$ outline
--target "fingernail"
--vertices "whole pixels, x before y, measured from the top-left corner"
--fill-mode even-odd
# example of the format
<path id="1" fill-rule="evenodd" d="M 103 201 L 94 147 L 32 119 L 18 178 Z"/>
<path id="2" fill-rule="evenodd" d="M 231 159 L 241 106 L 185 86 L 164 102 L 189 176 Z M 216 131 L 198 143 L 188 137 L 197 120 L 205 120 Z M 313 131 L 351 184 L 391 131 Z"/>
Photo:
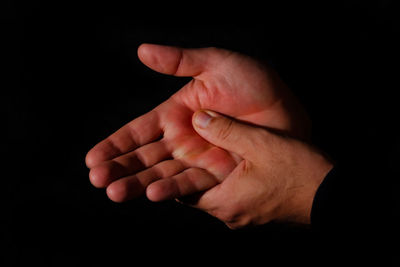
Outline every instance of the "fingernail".
<path id="1" fill-rule="evenodd" d="M 200 128 L 206 128 L 209 124 L 212 118 L 216 116 L 217 115 L 213 112 L 207 111 L 202 111 L 197 113 L 194 119 L 194 123 Z"/>

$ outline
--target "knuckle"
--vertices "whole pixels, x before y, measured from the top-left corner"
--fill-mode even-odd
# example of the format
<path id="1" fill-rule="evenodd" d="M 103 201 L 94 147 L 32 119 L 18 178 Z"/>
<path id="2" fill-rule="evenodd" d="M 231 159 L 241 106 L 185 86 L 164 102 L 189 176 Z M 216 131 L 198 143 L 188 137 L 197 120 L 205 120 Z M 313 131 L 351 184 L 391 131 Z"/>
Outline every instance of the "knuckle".
<path id="1" fill-rule="evenodd" d="M 233 123 L 235 123 L 231 120 L 228 120 L 219 130 L 217 134 L 218 139 L 222 140 L 226 140 L 230 138 L 232 134 L 233 128 Z"/>
<path id="2" fill-rule="evenodd" d="M 233 230 L 244 228 L 255 224 L 254 218 L 247 212 L 243 210 L 244 209 L 239 206 L 241 205 L 232 205 L 224 207 L 224 209 L 218 209 L 207 212 L 221 221 L 229 228 Z"/>
<path id="3" fill-rule="evenodd" d="M 244 160 L 238 165 L 238 169 L 240 172 L 242 177 L 245 177 L 251 174 L 253 170 L 253 165 L 250 161 L 246 160 Z"/>
<path id="4" fill-rule="evenodd" d="M 228 210 L 224 210 L 222 211 L 215 211 L 213 215 L 220 220 L 226 224 L 231 223 L 234 221 L 236 216 L 235 215 L 232 211 Z"/>
<path id="5" fill-rule="evenodd" d="M 225 223 L 225 224 L 229 229 L 233 230 L 237 230 L 241 227 L 238 227 L 236 224 L 232 223 Z"/>
<path id="6" fill-rule="evenodd" d="M 227 226 L 229 228 L 233 230 L 237 230 L 242 228 L 246 228 L 244 227 L 248 226 L 248 222 L 245 220 L 237 220 L 237 221 L 225 223 Z"/>
<path id="7" fill-rule="evenodd" d="M 239 229 L 246 228 L 253 224 L 250 218 L 250 217 L 244 215 L 242 216 L 241 216 L 234 221 L 225 223 L 230 229 L 235 230 Z"/>
<path id="8" fill-rule="evenodd" d="M 216 217 L 222 221 L 227 224 L 233 224 L 240 220 L 241 216 L 242 213 L 237 205 L 228 205 L 230 206 L 226 206 L 223 210 L 219 210 L 217 214 L 216 213 Z"/>

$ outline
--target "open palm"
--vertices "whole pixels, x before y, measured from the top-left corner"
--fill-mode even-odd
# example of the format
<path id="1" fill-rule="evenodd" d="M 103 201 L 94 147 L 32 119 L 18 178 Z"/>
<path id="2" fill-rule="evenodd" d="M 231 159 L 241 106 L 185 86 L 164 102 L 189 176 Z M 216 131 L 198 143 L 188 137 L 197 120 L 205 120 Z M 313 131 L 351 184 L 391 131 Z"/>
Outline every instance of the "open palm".
<path id="1" fill-rule="evenodd" d="M 296 99 L 274 71 L 250 57 L 229 51 L 215 48 L 190 49 L 144 44 L 138 48 L 138 56 L 144 64 L 158 72 L 178 76 L 190 76 L 194 78 L 174 95 L 151 111 L 129 123 L 91 149 L 86 158 L 87 167 L 91 168 L 90 177 L 92 184 L 98 187 L 107 187 L 107 195 L 114 201 L 121 202 L 141 195 L 147 190 L 148 198 L 155 201 L 179 197 L 202 191 L 212 187 L 222 181 L 236 166 L 241 159 L 205 141 L 193 129 L 191 120 L 194 112 L 201 109 L 210 109 L 246 122 L 278 130 L 299 138 L 307 138 L 309 129 L 307 116 Z"/>

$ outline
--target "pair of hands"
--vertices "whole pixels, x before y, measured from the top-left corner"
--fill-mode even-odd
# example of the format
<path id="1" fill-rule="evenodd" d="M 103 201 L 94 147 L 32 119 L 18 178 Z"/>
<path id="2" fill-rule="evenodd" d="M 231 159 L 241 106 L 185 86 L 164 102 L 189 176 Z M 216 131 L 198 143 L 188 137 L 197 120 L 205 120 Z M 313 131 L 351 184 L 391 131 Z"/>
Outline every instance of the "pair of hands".
<path id="1" fill-rule="evenodd" d="M 196 199 L 186 203 L 205 211 L 223 221 L 232 229 L 253 224 L 263 224 L 273 220 L 281 220 L 308 223 L 314 193 L 332 165 L 324 156 L 309 145 L 293 138 L 307 140 L 310 127 L 308 117 L 294 96 L 273 70 L 249 57 L 229 51 L 215 48 L 187 49 L 145 44 L 139 47 L 138 56 L 143 63 L 154 70 L 165 74 L 194 77 L 191 81 L 166 101 L 144 115 L 132 121 L 98 144 L 87 154 L 86 163 L 90 170 L 89 178 L 94 186 L 107 189 L 107 194 L 112 201 L 121 202 L 146 194 L 151 201 L 159 201 L 183 197 L 198 193 Z M 288 138 L 275 133 L 284 133 Z"/>

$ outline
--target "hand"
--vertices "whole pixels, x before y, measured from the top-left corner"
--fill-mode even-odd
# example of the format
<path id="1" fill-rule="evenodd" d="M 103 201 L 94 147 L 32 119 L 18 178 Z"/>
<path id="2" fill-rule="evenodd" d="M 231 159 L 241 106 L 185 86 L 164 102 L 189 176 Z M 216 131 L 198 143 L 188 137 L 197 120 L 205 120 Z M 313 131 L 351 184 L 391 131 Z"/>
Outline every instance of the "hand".
<path id="1" fill-rule="evenodd" d="M 86 157 L 87 166 L 91 168 L 90 177 L 92 184 L 98 187 L 107 187 L 107 195 L 114 201 L 121 202 L 140 195 L 144 193 L 149 184 L 153 184 L 147 190 L 147 197 L 154 201 L 169 199 L 201 191 L 210 188 L 223 180 L 235 167 L 239 160 L 237 156 L 210 144 L 200 137 L 193 129 L 190 119 L 195 111 L 201 109 L 212 109 L 250 123 L 277 129 L 300 138 L 307 138 L 309 130 L 309 123 L 307 115 L 285 85 L 272 70 L 251 58 L 234 52 L 214 48 L 198 49 L 183 49 L 147 44 L 139 47 L 138 55 L 142 62 L 151 68 L 162 73 L 179 76 L 192 76 L 193 79 L 169 99 L 148 113 L 132 121 L 94 147 Z"/>
<path id="2" fill-rule="evenodd" d="M 273 220 L 300 223 L 309 223 L 312 204 L 316 191 L 322 181 L 334 165 L 319 151 L 303 142 L 287 137 L 283 137 L 260 127 L 255 127 L 232 120 L 210 111 L 205 112 L 199 111 L 194 114 L 193 123 L 195 130 L 206 140 L 215 145 L 240 155 L 243 159 L 224 181 L 202 194 L 192 206 L 205 211 L 223 221 L 231 228 L 237 228 L 252 225 L 261 225 Z"/>

